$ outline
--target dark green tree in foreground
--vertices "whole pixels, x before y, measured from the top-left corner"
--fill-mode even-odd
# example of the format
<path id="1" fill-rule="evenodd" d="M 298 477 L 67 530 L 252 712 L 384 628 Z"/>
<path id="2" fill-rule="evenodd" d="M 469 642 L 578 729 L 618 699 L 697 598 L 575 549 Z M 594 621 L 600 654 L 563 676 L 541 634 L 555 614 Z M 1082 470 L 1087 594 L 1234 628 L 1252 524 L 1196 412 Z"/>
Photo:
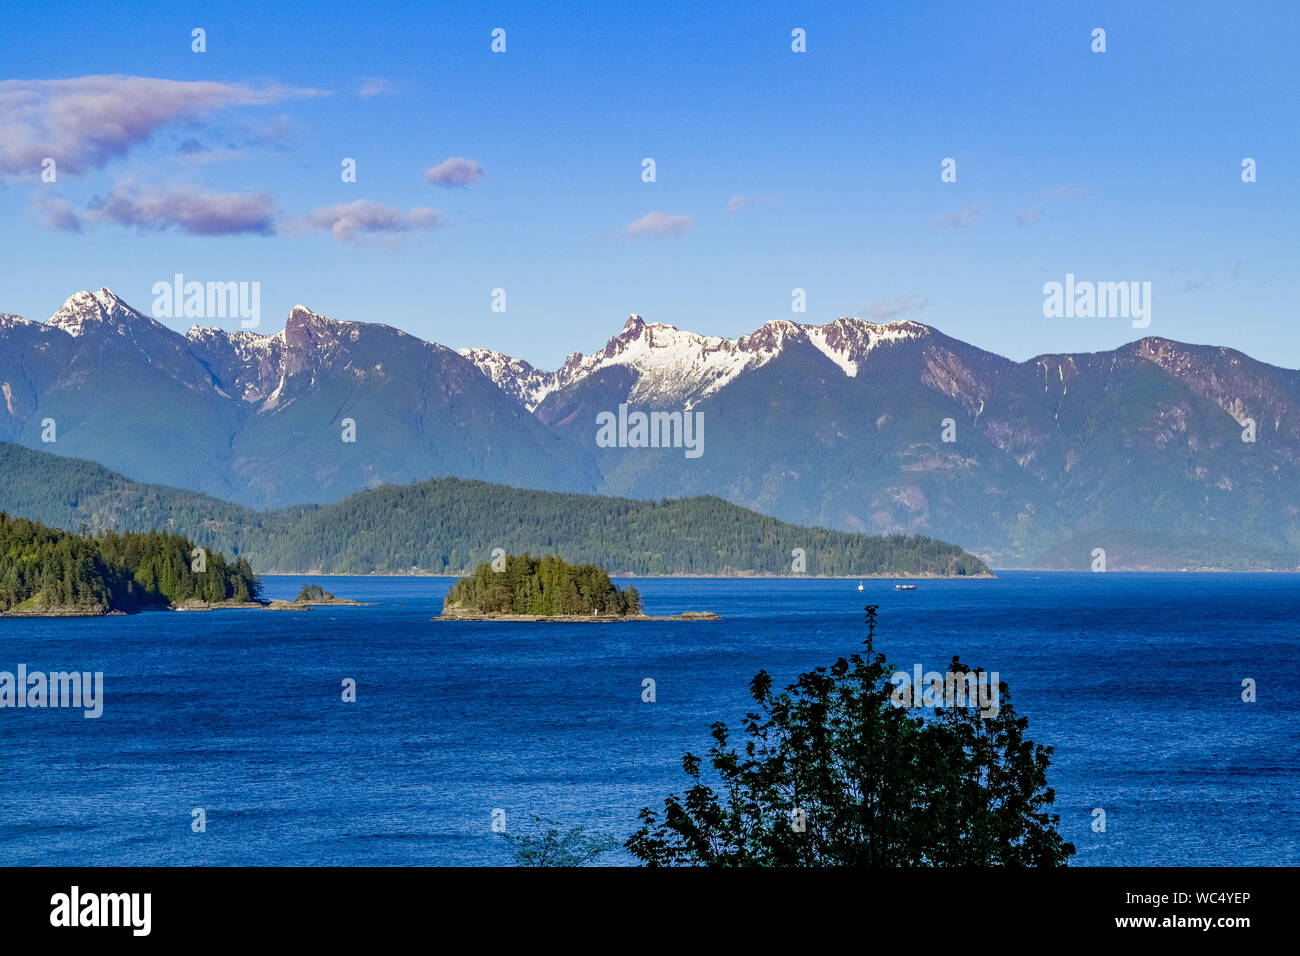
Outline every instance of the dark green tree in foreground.
<path id="1" fill-rule="evenodd" d="M 541 867 L 577 867 L 593 861 L 599 856 L 619 847 L 619 841 L 612 836 L 591 833 L 584 827 L 578 826 L 562 831 L 558 822 L 533 815 L 532 819 L 540 831 L 535 834 L 502 833 L 503 838 L 513 847 L 515 865 Z"/>
<path id="2" fill-rule="evenodd" d="M 648 807 L 639 813 L 644 826 L 625 843 L 631 853 L 650 866 L 1062 866 L 1075 851 L 1054 829 L 1060 818 L 1047 812 L 1055 797 L 1045 780 L 1052 750 L 1025 738 L 1028 719 L 1015 716 L 1006 684 L 1000 684 L 998 714 L 985 718 L 973 706 L 921 711 L 897 705 L 885 657 L 873 650 L 877 605 L 866 608 L 866 651 L 802 675 L 783 692 L 774 692 L 770 675 L 761 671 L 749 685 L 758 711 L 745 716 L 745 745 L 737 751 L 725 723 L 714 723 L 708 759 L 721 784 L 716 791 L 702 778 L 702 759 L 687 752 L 682 765 L 692 782 L 683 799 L 670 794 L 661 815 Z M 970 673 L 955 657 L 952 672 Z"/>

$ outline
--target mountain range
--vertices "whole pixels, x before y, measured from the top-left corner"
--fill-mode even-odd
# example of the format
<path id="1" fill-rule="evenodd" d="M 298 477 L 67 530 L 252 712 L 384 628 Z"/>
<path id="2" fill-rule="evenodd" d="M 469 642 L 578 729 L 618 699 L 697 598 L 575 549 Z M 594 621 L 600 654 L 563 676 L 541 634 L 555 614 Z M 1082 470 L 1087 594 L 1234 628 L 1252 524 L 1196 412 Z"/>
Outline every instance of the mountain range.
<path id="1" fill-rule="evenodd" d="M 1148 337 L 1111 351 L 1011 361 L 913 321 L 875 323 L 845 316 L 820 326 L 777 319 L 738 339 L 698 335 L 635 316 L 594 355 L 573 354 L 554 372 L 487 348 L 450 349 L 381 324 L 334 320 L 297 305 L 274 335 L 195 328 L 181 336 L 104 290 L 76 293 L 44 324 L 0 315 L 0 440 L 102 463 L 137 480 L 186 488 L 256 508 L 331 501 L 363 488 L 450 475 L 536 489 L 647 498 L 713 495 L 789 522 L 851 532 L 923 534 L 954 542 L 1000 567 L 1086 567 L 1095 548 L 1106 550 L 1109 568 L 1300 567 L 1300 372 L 1268 365 L 1231 349 Z M 704 427 L 703 455 L 691 459 L 678 448 L 598 447 L 597 415 L 632 409 L 698 412 Z M 345 441 L 350 418 L 356 441 Z"/>

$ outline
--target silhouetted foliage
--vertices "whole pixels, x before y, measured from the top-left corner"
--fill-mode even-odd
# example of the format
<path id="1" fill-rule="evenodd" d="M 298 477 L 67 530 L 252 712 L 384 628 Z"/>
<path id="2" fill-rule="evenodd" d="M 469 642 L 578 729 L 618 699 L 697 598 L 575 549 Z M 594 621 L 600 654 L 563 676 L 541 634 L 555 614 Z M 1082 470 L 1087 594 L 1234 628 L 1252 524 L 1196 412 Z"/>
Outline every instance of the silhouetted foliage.
<path id="1" fill-rule="evenodd" d="M 1024 736 L 1028 720 L 1015 715 L 1005 683 L 999 686 L 1000 706 L 996 715 L 986 718 L 973 708 L 936 709 L 927 717 L 897 704 L 884 657 L 873 649 L 877 606 L 868 606 L 866 651 L 803 674 L 783 692 L 773 692 L 771 677 L 761 670 L 749 687 L 758 711 L 745 716 L 745 744 L 737 751 L 725 723 L 714 723 L 708 759 L 721 784 L 717 791 L 702 778 L 703 759 L 687 752 L 682 766 L 692 782 L 684 797 L 668 796 L 662 815 L 647 807 L 641 811 L 642 828 L 625 844 L 631 853 L 649 865 L 762 866 L 1062 866 L 1076 850 L 1055 831 L 1060 818 L 1047 812 L 1055 793 L 1045 783 L 1052 748 L 1036 745 Z M 967 671 L 954 657 L 953 672 Z"/>
<path id="2" fill-rule="evenodd" d="M 533 815 L 532 819 L 540 831 L 536 834 L 524 834 L 504 833 L 500 834 L 512 847 L 516 865 L 538 867 L 578 867 L 593 861 L 601 855 L 617 848 L 620 843 L 614 836 L 590 833 L 585 827 L 578 826 L 562 831 L 558 822 Z"/>

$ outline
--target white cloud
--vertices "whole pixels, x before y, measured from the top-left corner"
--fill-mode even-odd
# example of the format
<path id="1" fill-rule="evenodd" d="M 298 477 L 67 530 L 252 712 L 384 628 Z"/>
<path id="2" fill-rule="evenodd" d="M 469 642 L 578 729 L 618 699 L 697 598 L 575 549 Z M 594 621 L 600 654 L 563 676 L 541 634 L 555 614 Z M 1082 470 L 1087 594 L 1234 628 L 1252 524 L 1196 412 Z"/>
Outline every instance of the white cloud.
<path id="1" fill-rule="evenodd" d="M 435 210 L 423 207 L 413 207 L 405 212 L 394 207 L 368 200 L 357 200 L 352 202 L 323 208 L 295 220 L 289 226 L 290 231 L 329 230 L 335 241 L 349 241 L 359 235 L 408 232 L 408 231 L 438 228 L 443 223 L 440 214 Z"/>
<path id="2" fill-rule="evenodd" d="M 191 234 L 209 236 L 247 233 L 270 234 L 274 232 L 274 203 L 269 193 L 219 193 L 186 186 L 179 186 L 140 191 L 131 180 L 122 180 L 111 193 L 94 204 L 82 221 L 112 223 L 154 230 L 176 229 Z"/>
<path id="3" fill-rule="evenodd" d="M 134 76 L 104 75 L 55 80 L 0 80 L 0 174 L 17 175 L 39 169 L 43 157 L 55 158 L 60 174 L 81 175 L 99 168 L 153 137 L 163 127 L 232 107 L 266 105 L 297 98 L 325 95 L 322 91 L 271 84 L 259 87 L 210 81 L 177 81 Z"/>
<path id="4" fill-rule="evenodd" d="M 38 191 L 35 206 L 45 223 L 50 228 L 67 231 L 80 232 L 82 228 L 81 219 L 75 209 L 65 200 L 56 196 L 46 196 Z"/>
<path id="5" fill-rule="evenodd" d="M 393 95 L 398 92 L 395 86 L 385 78 L 367 77 L 358 81 L 357 94 L 360 98 L 372 98 L 384 95 Z"/>
<path id="6" fill-rule="evenodd" d="M 935 225 L 952 228 L 964 227 L 972 224 L 981 217 L 983 210 L 979 203 L 973 203 L 964 208 L 947 213 L 936 218 Z"/>
<path id="7" fill-rule="evenodd" d="M 481 180 L 485 174 L 482 166 L 476 161 L 459 157 L 451 157 L 425 171 L 424 175 L 427 181 L 435 185 L 445 187 L 468 186 Z"/>
<path id="8" fill-rule="evenodd" d="M 626 234 L 631 236 L 657 238 L 676 237 L 693 227 L 694 221 L 690 215 L 677 215 L 654 211 L 628 225 L 625 230 Z"/>
<path id="9" fill-rule="evenodd" d="M 914 295 L 906 295 L 892 299 L 886 298 L 876 300 L 867 308 L 867 314 L 873 319 L 879 321 L 887 321 L 920 311 L 925 308 L 928 303 L 927 299 Z"/>
<path id="10" fill-rule="evenodd" d="M 1040 205 L 1016 212 L 1017 221 L 1022 225 L 1026 226 L 1035 224 L 1042 218 L 1045 213 L 1045 208 Z"/>

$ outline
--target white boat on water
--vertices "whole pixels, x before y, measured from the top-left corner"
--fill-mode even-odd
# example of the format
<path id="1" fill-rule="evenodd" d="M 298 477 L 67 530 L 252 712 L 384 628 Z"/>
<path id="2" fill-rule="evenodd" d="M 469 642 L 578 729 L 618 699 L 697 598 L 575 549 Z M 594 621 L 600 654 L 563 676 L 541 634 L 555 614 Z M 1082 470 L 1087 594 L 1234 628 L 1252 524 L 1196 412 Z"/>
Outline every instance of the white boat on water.
<path id="1" fill-rule="evenodd" d="M 857 590 L 860 592 L 864 591 L 864 586 L 862 581 L 860 581 Z"/>

